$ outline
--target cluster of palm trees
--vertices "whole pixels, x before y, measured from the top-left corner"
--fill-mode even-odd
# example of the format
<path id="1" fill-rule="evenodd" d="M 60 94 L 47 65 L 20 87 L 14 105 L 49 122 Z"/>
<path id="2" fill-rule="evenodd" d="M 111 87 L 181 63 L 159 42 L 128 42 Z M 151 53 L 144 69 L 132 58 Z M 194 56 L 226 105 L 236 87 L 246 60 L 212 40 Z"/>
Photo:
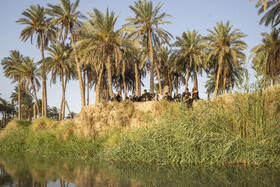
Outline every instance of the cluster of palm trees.
<path id="1" fill-rule="evenodd" d="M 213 94 L 214 98 L 233 89 L 235 84 L 243 79 L 243 75 L 246 70 L 243 65 L 246 59 L 244 52 L 247 46 L 243 39 L 247 36 L 228 22 L 218 22 L 212 29 L 208 29 L 208 35 L 203 36 L 196 30 L 184 32 L 180 37 L 175 37 L 174 43 L 170 42 L 173 36 L 161 27 L 165 24 L 171 24 L 165 19 L 173 17 L 161 11 L 162 3 L 155 4 L 151 1 L 139 0 L 129 7 L 133 11 L 133 16 L 127 18 L 126 23 L 119 29 L 114 28 L 119 16 L 107 9 L 105 13 L 95 8 L 88 14 L 88 18 L 78 10 L 79 0 L 72 2 L 68 0 L 60 0 L 60 3 L 48 4 L 46 8 L 33 4 L 22 13 L 23 18 L 18 19 L 18 23 L 26 26 L 21 32 L 20 37 L 23 41 L 32 40 L 35 36 L 37 45 L 40 50 L 42 59 L 36 63 L 29 57 L 24 57 L 17 51 L 11 51 L 10 56 L 3 59 L 2 63 L 6 77 L 10 78 L 18 84 L 18 117 L 21 118 L 21 96 L 20 87 L 31 88 L 35 102 L 34 110 L 38 115 L 47 116 L 47 92 L 46 88 L 47 74 L 51 76 L 51 83 L 56 83 L 57 79 L 61 83 L 62 97 L 58 116 L 59 120 L 65 118 L 65 111 L 68 106 L 65 96 L 67 84 L 70 80 L 78 79 L 80 90 L 82 107 L 89 104 L 89 90 L 94 88 L 96 93 L 96 104 L 104 100 L 108 100 L 114 96 L 113 89 L 123 91 L 125 99 L 130 91 L 135 91 L 139 97 L 141 93 L 142 80 L 148 73 L 150 76 L 150 92 L 158 91 L 162 94 L 163 86 L 168 85 L 170 94 L 175 90 L 177 95 L 180 85 L 185 84 L 186 89 L 189 85 L 189 78 L 192 78 L 194 87 L 198 88 L 198 77 L 203 71 L 207 73 L 208 80 L 205 86 L 209 96 Z M 279 31 L 273 30 L 271 34 L 264 34 L 263 44 L 252 49 L 253 66 L 260 76 L 264 77 L 266 84 L 270 80 L 275 84 L 280 72 L 280 65 L 278 65 Z M 268 11 L 272 8 L 279 6 L 278 1 L 267 0 L 259 0 L 257 6 L 262 6 L 260 11 Z M 270 23 L 274 26 L 278 24 L 278 12 L 275 17 L 269 16 L 267 12 L 261 22 Z M 42 101 L 40 107 L 36 92 L 42 85 Z M 45 52 L 49 53 L 45 59 Z M 153 83 L 156 77 L 157 83 Z M 43 80 L 41 85 L 39 79 Z"/>

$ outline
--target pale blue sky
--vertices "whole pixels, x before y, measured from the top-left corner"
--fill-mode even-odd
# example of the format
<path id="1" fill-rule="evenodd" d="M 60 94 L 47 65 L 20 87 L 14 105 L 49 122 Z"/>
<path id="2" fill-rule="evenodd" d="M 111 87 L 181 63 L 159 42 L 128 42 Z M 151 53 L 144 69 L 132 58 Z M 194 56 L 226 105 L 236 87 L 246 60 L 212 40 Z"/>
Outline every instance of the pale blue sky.
<path id="1" fill-rule="evenodd" d="M 260 33 L 265 32 L 270 32 L 270 28 L 258 24 L 261 17 L 257 15 L 257 10 L 254 5 L 249 3 L 249 0 L 166 0 L 162 0 L 163 5 L 162 10 L 174 17 L 169 19 L 173 24 L 163 26 L 164 29 L 168 31 L 174 36 L 180 36 L 184 31 L 196 29 L 203 35 L 208 35 L 207 29 L 212 29 L 217 22 L 230 20 L 232 25 L 249 35 L 244 39 L 249 47 L 245 52 L 247 56 L 247 65 L 252 66 L 248 60 L 251 48 L 260 43 L 261 39 Z M 22 16 L 21 13 L 32 4 L 39 4 L 45 7 L 47 3 L 55 4 L 59 0 L 3 0 L 0 9 L 0 21 L 1 25 L 0 34 L 0 59 L 9 56 L 9 50 L 19 50 L 25 56 L 29 56 L 38 61 L 40 60 L 40 52 L 35 45 L 31 45 L 29 40 L 24 43 L 19 38 L 20 33 L 24 26 L 17 24 L 16 20 Z M 134 0 L 80 0 L 80 11 L 85 15 L 94 8 L 97 8 L 104 12 L 108 6 L 108 9 L 120 14 L 116 28 L 120 28 L 125 22 L 125 18 L 129 16 L 133 16 L 133 12 L 129 9 L 129 5 L 133 5 Z M 79 112 L 81 107 L 80 100 L 80 94 L 78 85 L 78 81 L 73 81 L 68 84 L 66 96 L 71 110 Z M 59 106 L 61 97 L 61 87 L 59 83 L 50 86 L 48 81 L 48 105 L 53 106 Z M 1 85 L 0 89 L 1 97 L 10 101 L 9 97 L 15 85 L 10 80 L 4 77 L 2 66 L 0 67 L 0 81 Z M 204 84 L 206 81 L 206 75 L 199 77 L 199 89 L 201 98 L 206 99 Z M 94 103 L 95 94 L 93 90 L 90 93 L 90 104 Z M 149 81 L 145 80 L 145 88 L 149 88 Z M 41 98 L 41 92 L 39 91 L 39 98 Z M 191 82 L 190 88 L 193 87 Z M 182 86 L 181 92 L 184 90 Z M 156 0 L 155 3 L 160 2 Z"/>

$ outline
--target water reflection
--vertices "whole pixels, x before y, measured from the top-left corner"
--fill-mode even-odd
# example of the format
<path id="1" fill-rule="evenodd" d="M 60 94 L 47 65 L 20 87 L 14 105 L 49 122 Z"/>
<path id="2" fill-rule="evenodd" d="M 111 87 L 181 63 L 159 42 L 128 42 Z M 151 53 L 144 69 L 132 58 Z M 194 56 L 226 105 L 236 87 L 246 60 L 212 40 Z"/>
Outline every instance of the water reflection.
<path id="1" fill-rule="evenodd" d="M 49 157 L 42 157 L 26 155 L 16 155 L 0 154 L 0 186 L 34 186 L 38 187 L 53 186 L 69 187 L 76 186 L 127 186 L 131 187 L 146 186 L 280 186 L 280 168 L 269 168 L 263 167 L 259 168 L 247 167 L 190 167 L 166 166 L 143 164 L 114 163 L 102 162 L 92 159 L 81 159 Z"/>

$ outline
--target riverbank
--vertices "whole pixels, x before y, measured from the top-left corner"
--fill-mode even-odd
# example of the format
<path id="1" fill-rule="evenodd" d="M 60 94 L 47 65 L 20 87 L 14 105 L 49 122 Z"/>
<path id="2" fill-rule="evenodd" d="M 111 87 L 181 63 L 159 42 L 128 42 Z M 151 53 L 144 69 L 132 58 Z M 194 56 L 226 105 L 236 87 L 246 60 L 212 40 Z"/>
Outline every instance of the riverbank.
<path id="1" fill-rule="evenodd" d="M 25 121 L 14 121 L 9 124 L 2 134 L 0 140 L 0 152 L 28 152 L 43 155 L 66 155 L 70 157 L 95 157 L 110 161 L 155 163 L 160 164 L 205 165 L 234 165 L 239 164 L 261 166 L 259 165 L 280 166 L 280 127 L 279 123 L 280 117 L 280 89 L 270 88 L 264 92 L 260 91 L 248 94 L 227 94 L 213 101 L 200 101 L 194 104 L 193 108 L 186 108 L 185 104 L 171 103 L 165 101 L 159 102 L 137 103 L 104 103 L 97 106 L 89 106 L 84 108 L 77 118 L 59 123 L 49 119 L 39 118 L 32 123 Z"/>

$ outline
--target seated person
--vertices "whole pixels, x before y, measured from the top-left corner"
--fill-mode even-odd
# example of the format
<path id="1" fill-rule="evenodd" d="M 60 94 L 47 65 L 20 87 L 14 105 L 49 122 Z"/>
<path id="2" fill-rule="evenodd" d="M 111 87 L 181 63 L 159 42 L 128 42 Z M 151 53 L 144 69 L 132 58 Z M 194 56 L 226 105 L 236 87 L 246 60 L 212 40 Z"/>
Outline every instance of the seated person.
<path id="1" fill-rule="evenodd" d="M 160 93 L 156 93 L 154 97 L 155 102 L 156 101 L 160 101 L 163 97 Z"/>
<path id="2" fill-rule="evenodd" d="M 138 102 L 139 100 L 139 98 L 137 97 L 135 92 L 131 93 L 133 94 L 132 97 L 132 101 L 134 102 Z"/>
<path id="3" fill-rule="evenodd" d="M 143 94 L 142 95 L 142 101 L 145 101 L 143 102 L 148 101 L 149 101 L 149 96 L 150 98 L 149 92 L 148 94 L 146 89 L 145 89 Z"/>
<path id="4" fill-rule="evenodd" d="M 154 94 L 153 93 L 149 93 L 149 97 L 148 100 L 151 101 L 153 100 L 154 96 Z"/>
<path id="5" fill-rule="evenodd" d="M 168 101 L 172 101 L 172 97 L 167 93 L 169 92 L 166 92 L 163 98 L 163 99 Z"/>
<path id="6" fill-rule="evenodd" d="M 122 100 L 121 94 L 118 90 L 116 97 L 116 101 L 121 102 Z"/>
<path id="7" fill-rule="evenodd" d="M 133 97 L 134 96 L 130 95 L 128 100 L 132 101 L 133 102 L 134 102 Z"/>
<path id="8" fill-rule="evenodd" d="M 181 102 L 181 95 L 179 94 L 175 96 L 174 99 L 174 100 L 176 103 Z"/>
<path id="9" fill-rule="evenodd" d="M 111 98 L 111 102 L 117 101 L 116 96 L 115 92 L 114 94 L 113 92 L 113 97 Z"/>
<path id="10" fill-rule="evenodd" d="M 194 101 L 199 99 L 198 93 L 199 95 L 197 88 L 193 88 L 192 93 L 192 100 Z"/>
<path id="11" fill-rule="evenodd" d="M 189 104 L 191 103 L 191 95 L 188 88 L 184 91 L 186 92 L 183 92 L 182 97 L 183 102 Z"/>

